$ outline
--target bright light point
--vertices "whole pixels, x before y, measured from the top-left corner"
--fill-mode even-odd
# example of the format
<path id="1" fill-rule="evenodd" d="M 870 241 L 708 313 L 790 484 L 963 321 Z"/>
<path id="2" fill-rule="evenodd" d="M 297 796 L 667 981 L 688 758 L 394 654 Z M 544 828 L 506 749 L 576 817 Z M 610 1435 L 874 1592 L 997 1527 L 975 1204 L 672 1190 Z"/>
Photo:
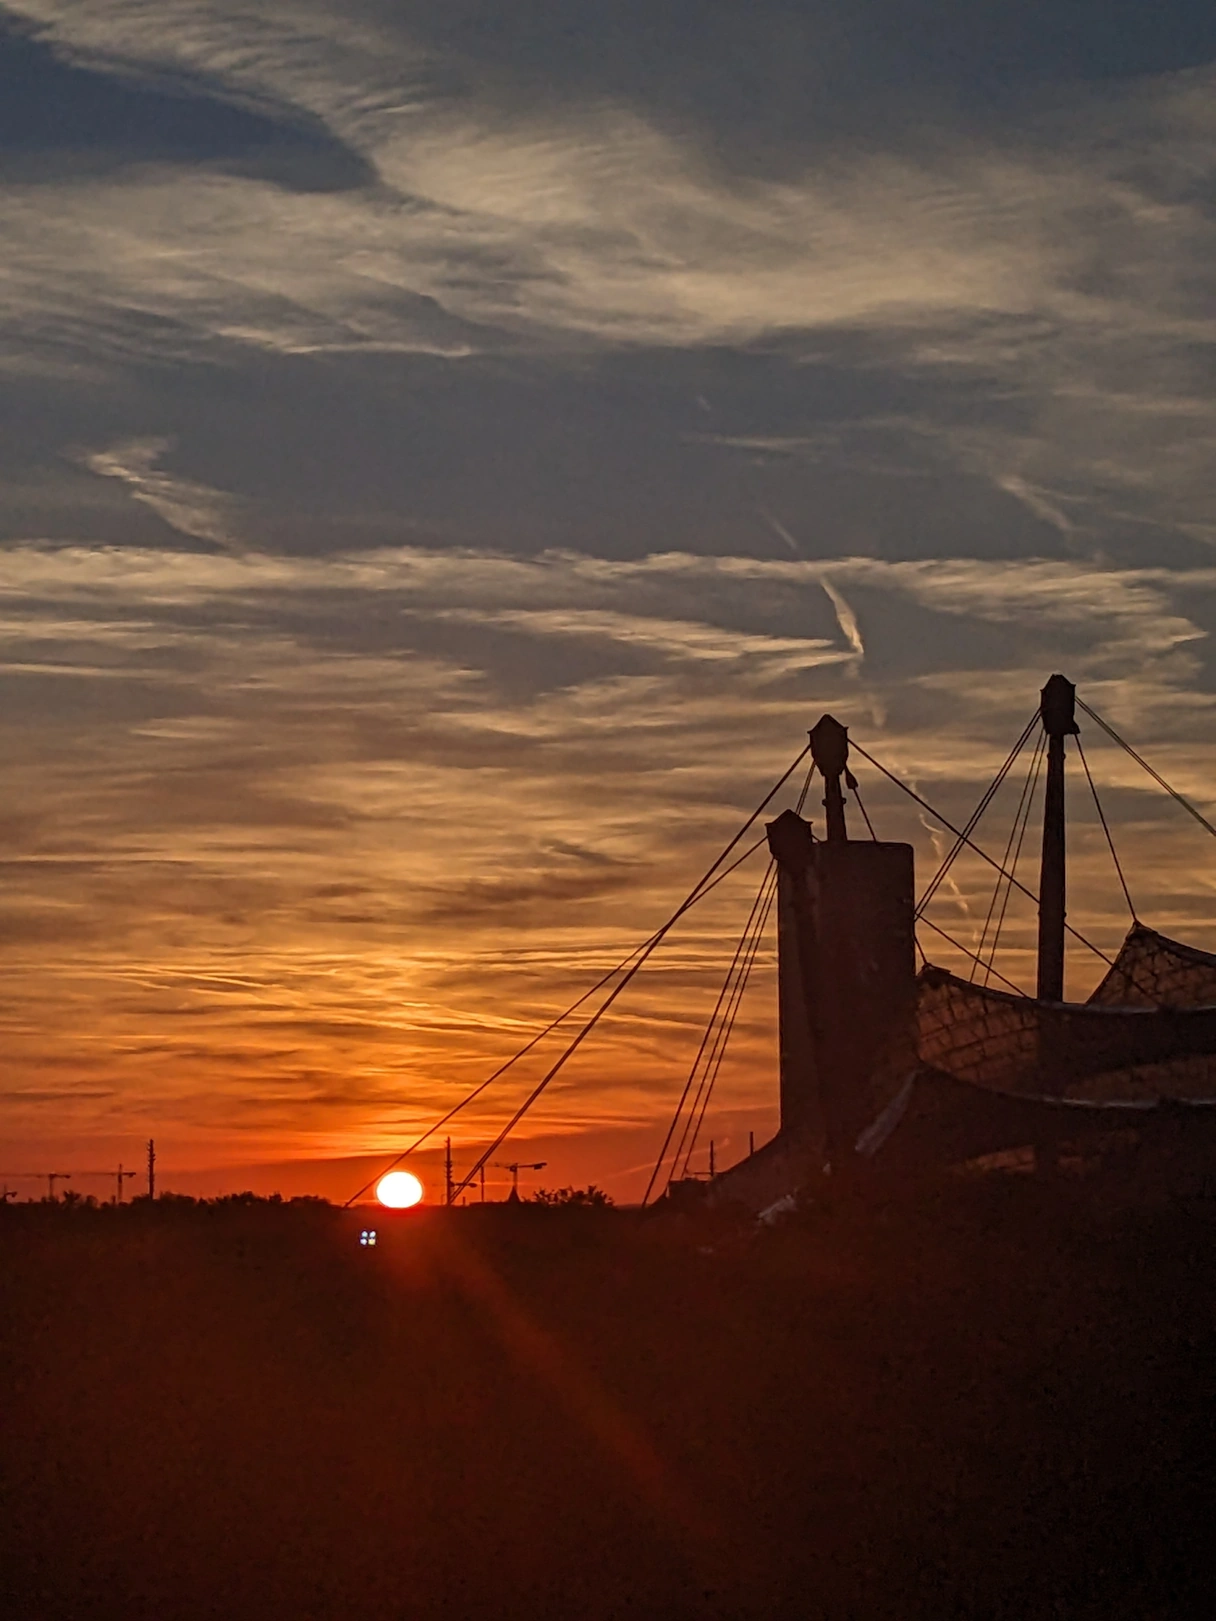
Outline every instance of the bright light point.
<path id="1" fill-rule="evenodd" d="M 411 1173 L 404 1171 L 395 1171 L 387 1174 L 381 1178 L 376 1187 L 376 1196 L 380 1203 L 390 1208 L 401 1209 L 412 1207 L 422 1200 L 424 1191 L 420 1180 Z"/>

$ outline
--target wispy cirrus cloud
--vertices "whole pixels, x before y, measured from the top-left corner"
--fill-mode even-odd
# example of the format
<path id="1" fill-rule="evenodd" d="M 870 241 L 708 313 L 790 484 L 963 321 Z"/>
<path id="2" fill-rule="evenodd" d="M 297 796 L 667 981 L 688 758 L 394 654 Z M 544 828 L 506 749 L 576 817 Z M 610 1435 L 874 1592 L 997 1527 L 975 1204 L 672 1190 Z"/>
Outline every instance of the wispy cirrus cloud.
<path id="1" fill-rule="evenodd" d="M 1088 11 L 1068 34 L 1092 43 L 1089 64 L 1012 5 L 961 32 L 954 8 L 928 7 L 916 41 L 874 0 L 856 6 L 711 8 L 692 27 L 683 0 L 552 27 L 544 6 L 480 28 L 478 8 L 322 0 L 17 0 L 47 104 L 9 97 L 3 198 L 6 532 L 18 540 L 0 554 L 0 678 L 5 685 L 8 974 L 0 1010 L 23 1132 L 61 1082 L 85 1126 L 169 1122 L 185 1141 L 337 1152 L 400 1138 L 629 947 L 751 805 L 824 707 L 954 814 L 965 814 L 1053 668 L 1063 668 L 1204 805 L 1216 530 L 1211 65 L 1171 37 L 1172 0 L 1116 32 Z M 585 1108 L 620 1125 L 652 1121 L 735 923 L 737 892 L 723 892 L 552 1105 L 548 1126 L 567 1132 Z M 1149 916 L 1195 920 L 1216 882 L 1181 830 L 1149 803 L 1124 759 L 1100 757 Z M 1071 871 L 1103 940 L 1117 938 L 1098 831 L 1078 808 Z M 771 1098 L 772 1040 L 763 993 L 749 1014 L 734 1082 L 748 1109 Z M 867 806 L 890 834 L 926 838 L 916 812 L 867 778 Z M 951 928 L 984 911 L 987 874 L 959 869 Z M 70 87 L 81 88 L 61 129 L 46 122 Z"/>
<path id="2" fill-rule="evenodd" d="M 365 182 L 307 196 L 263 175 L 155 159 L 101 176 L 57 167 L 0 202 L 6 259 L 7 368 L 63 378 L 74 364 L 124 377 L 148 363 L 245 369 L 267 354 L 288 360 L 519 357 L 550 374 L 625 350 L 650 351 L 656 374 L 710 347 L 769 352 L 788 368 L 821 352 L 812 396 L 845 375 L 874 401 L 829 416 L 782 387 L 786 418 L 775 431 L 718 429 L 741 448 L 768 440 L 819 472 L 921 476 L 920 504 L 943 477 L 988 489 L 977 520 L 997 530 L 1037 529 L 1043 546 L 1130 556 L 1159 537 L 1184 550 L 1214 539 L 1211 269 L 1216 236 L 1209 186 L 1216 162 L 1210 67 L 1080 85 L 1007 102 L 997 120 L 952 111 L 866 142 L 812 139 L 801 125 L 783 150 L 707 142 L 704 122 L 626 91 L 611 74 L 584 95 L 524 94 L 525 66 L 482 61 L 458 18 L 448 32 L 424 9 L 411 24 L 386 7 L 285 3 L 258 9 L 201 0 L 110 0 L 89 9 L 59 0 L 25 0 L 12 11 L 40 26 L 56 52 L 98 75 L 187 75 L 193 92 L 300 112 L 365 164 Z M 868 520 L 849 511 L 824 551 L 855 550 Z M 764 477 L 764 505 L 789 527 L 774 478 Z M 914 410 L 891 409 L 912 388 Z"/>
<path id="3" fill-rule="evenodd" d="M 230 548 L 237 544 L 234 537 L 237 503 L 222 492 L 169 473 L 159 465 L 166 452 L 172 448 L 169 439 L 143 439 L 119 444 L 102 451 L 87 452 L 81 459 L 86 468 L 101 477 L 114 479 L 129 489 L 133 499 L 144 504 L 174 530 L 187 537 Z"/>
<path id="4" fill-rule="evenodd" d="M 0 677 L 12 697 L 2 731 L 19 815 L 6 826 L 5 985 L 0 1011 L 13 1086 L 36 1091 L 38 1075 L 59 1076 L 81 1128 L 110 1133 L 119 1121 L 152 1123 L 205 1160 L 235 1128 L 255 1158 L 272 1142 L 303 1152 L 373 1147 L 431 1116 L 656 925 L 790 757 L 821 707 L 837 710 L 873 750 L 956 814 L 979 794 L 1051 667 L 1061 663 L 1185 790 L 1209 801 L 1198 750 L 1216 699 L 1195 695 L 1196 658 L 1216 595 L 1216 571 L 1112 570 L 1085 563 L 802 561 L 669 555 L 622 561 L 569 553 L 525 558 L 398 549 L 317 560 L 245 554 L 31 548 L 0 553 Z M 570 1130 L 588 1105 L 619 1122 L 660 1117 L 746 901 L 746 875 L 698 914 L 554 1100 L 543 1129 Z M 1144 914 L 1168 921 L 1194 892 L 1205 854 L 1140 788 L 1122 757 L 1094 761 L 1131 816 L 1129 868 L 1152 847 L 1140 879 Z M 771 1100 L 771 1038 L 763 976 L 742 1023 L 730 1097 L 760 1117 Z M 1078 809 L 1075 907 L 1106 938 L 1119 932 L 1103 876 L 1104 845 Z M 925 840 L 915 812 L 861 765 L 868 808 L 886 834 Z M 868 652 L 863 693 L 821 582 L 847 594 Z M 949 929 L 983 912 L 985 875 L 963 873 Z M 943 659 L 941 625 L 960 625 L 982 657 Z M 42 1105 L 11 1102 L 16 1131 L 34 1132 Z M 466 1126 L 471 1143 L 498 1107 Z"/>

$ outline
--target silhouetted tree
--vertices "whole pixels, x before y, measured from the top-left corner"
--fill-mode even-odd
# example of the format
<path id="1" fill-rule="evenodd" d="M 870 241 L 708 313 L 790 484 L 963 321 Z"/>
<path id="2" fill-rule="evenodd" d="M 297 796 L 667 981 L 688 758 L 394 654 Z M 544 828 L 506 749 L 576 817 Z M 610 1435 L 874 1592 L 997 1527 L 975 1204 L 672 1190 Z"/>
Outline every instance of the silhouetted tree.
<path id="1" fill-rule="evenodd" d="M 587 1188 L 566 1187 L 555 1189 L 538 1189 L 528 1202 L 551 1207 L 567 1207 L 606 1208 L 614 1205 L 614 1200 L 603 1190 L 591 1183 Z"/>

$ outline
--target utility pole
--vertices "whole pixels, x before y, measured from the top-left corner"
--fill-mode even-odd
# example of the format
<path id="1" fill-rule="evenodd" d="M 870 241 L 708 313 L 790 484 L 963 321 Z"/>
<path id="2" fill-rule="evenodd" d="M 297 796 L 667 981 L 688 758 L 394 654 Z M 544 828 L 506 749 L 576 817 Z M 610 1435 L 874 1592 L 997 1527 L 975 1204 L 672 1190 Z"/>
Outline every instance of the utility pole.
<path id="1" fill-rule="evenodd" d="M 1041 718 L 1048 740 L 1048 764 L 1044 810 L 1039 900 L 1037 998 L 1050 1002 L 1064 1001 L 1064 970 L 1066 902 L 1065 761 L 1065 737 L 1079 733 L 1075 718 L 1075 686 L 1060 674 L 1053 674 L 1041 692 Z"/>
<path id="2" fill-rule="evenodd" d="M 137 1173 L 132 1170 L 124 1170 L 120 1162 L 116 1174 L 116 1203 L 120 1205 L 123 1201 L 123 1184 L 124 1180 L 133 1178 Z"/>
<path id="3" fill-rule="evenodd" d="M 479 1177 L 480 1175 L 480 1202 L 484 1205 L 485 1199 L 485 1167 L 483 1162 L 480 1168 Z"/>
<path id="4" fill-rule="evenodd" d="M 711 1181 L 715 1178 L 716 1172 L 715 1144 L 712 1138 L 709 1145 L 709 1177 Z"/>
<path id="5" fill-rule="evenodd" d="M 147 1175 L 148 1197 L 150 1201 L 155 1199 L 155 1166 L 156 1158 L 154 1140 L 149 1138 L 147 1149 Z"/>
<path id="6" fill-rule="evenodd" d="M 454 1192 L 452 1147 L 450 1135 L 446 1138 L 445 1159 L 445 1203 L 450 1207 L 454 1201 Z"/>

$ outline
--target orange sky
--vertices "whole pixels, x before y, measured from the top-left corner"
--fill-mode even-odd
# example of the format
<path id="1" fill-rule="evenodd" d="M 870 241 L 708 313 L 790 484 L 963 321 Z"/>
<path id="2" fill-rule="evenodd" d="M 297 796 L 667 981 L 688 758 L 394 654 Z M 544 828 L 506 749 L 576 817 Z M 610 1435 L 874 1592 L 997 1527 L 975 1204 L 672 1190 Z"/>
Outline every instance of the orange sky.
<path id="1" fill-rule="evenodd" d="M 8 632 L 11 664 L 21 646 L 33 689 L 75 695 L 39 728 L 4 721 L 20 811 L 11 821 L 3 1016 L 8 1171 L 137 1163 L 147 1135 L 159 1141 L 165 1187 L 308 1186 L 349 1193 L 357 1183 L 323 1163 L 398 1150 L 662 921 L 800 748 L 807 723 L 831 706 L 870 748 L 961 819 L 1035 704 L 1043 673 L 1059 662 L 1182 788 L 1204 801 L 1209 701 L 1189 691 L 1181 605 L 1172 583 L 1072 565 L 889 567 L 854 561 L 834 570 L 835 607 L 811 566 L 657 558 L 593 581 L 577 558 L 511 566 L 535 594 L 565 597 L 533 635 L 596 646 L 598 667 L 550 689 L 505 696 L 475 664 L 476 643 L 447 658 L 322 647 L 319 622 L 337 585 L 374 603 L 468 604 L 482 567 L 507 572 L 500 561 L 436 565 L 401 553 L 323 564 L 117 554 L 7 554 L 10 589 L 25 592 L 24 620 Z M 551 1160 L 545 1183 L 596 1180 L 629 1197 L 655 1149 L 761 872 L 761 856 L 688 917 L 546 1096 L 512 1153 Z M 1141 779 L 1127 758 L 1090 735 L 1090 759 L 1106 793 L 1141 914 L 1158 926 L 1213 946 L 1214 843 Z M 776 1074 L 772 941 L 751 985 L 707 1130 L 727 1160 L 772 1129 Z M 1071 916 L 1111 951 L 1127 923 L 1107 853 L 1074 765 Z M 775 638 L 710 629 L 715 591 L 741 601 L 778 583 L 827 634 Z M 913 839 L 923 883 L 941 847 L 918 812 L 858 760 L 866 804 L 883 836 Z M 532 1083 L 548 1046 L 452 1126 L 458 1160 L 469 1161 Z M 993 630 L 995 648 L 1029 642 L 1033 657 L 980 669 L 935 670 L 954 616 Z M 931 914 L 963 939 L 977 939 L 990 888 L 987 870 L 962 861 Z M 869 632 L 902 605 L 906 615 L 943 626 L 943 640 L 901 649 L 902 674 L 870 674 Z M 1033 919 L 1014 902 L 1003 971 L 1028 983 Z M 999 851 L 1016 795 L 1013 780 L 985 828 Z M 1083 996 L 1099 971 L 1074 950 L 1070 986 Z M 674 592 L 701 601 L 699 621 L 675 619 Z M 245 626 L 257 614 L 296 622 L 292 633 Z M 264 1174 L 245 1167 L 303 1161 L 317 1171 Z M 632 594 L 632 617 L 602 606 L 613 589 Z M 580 589 L 599 602 L 590 624 L 573 598 Z M 925 933 L 929 955 L 949 962 L 950 948 Z M 1188 590 L 1209 594 L 1216 577 L 1204 572 Z"/>

